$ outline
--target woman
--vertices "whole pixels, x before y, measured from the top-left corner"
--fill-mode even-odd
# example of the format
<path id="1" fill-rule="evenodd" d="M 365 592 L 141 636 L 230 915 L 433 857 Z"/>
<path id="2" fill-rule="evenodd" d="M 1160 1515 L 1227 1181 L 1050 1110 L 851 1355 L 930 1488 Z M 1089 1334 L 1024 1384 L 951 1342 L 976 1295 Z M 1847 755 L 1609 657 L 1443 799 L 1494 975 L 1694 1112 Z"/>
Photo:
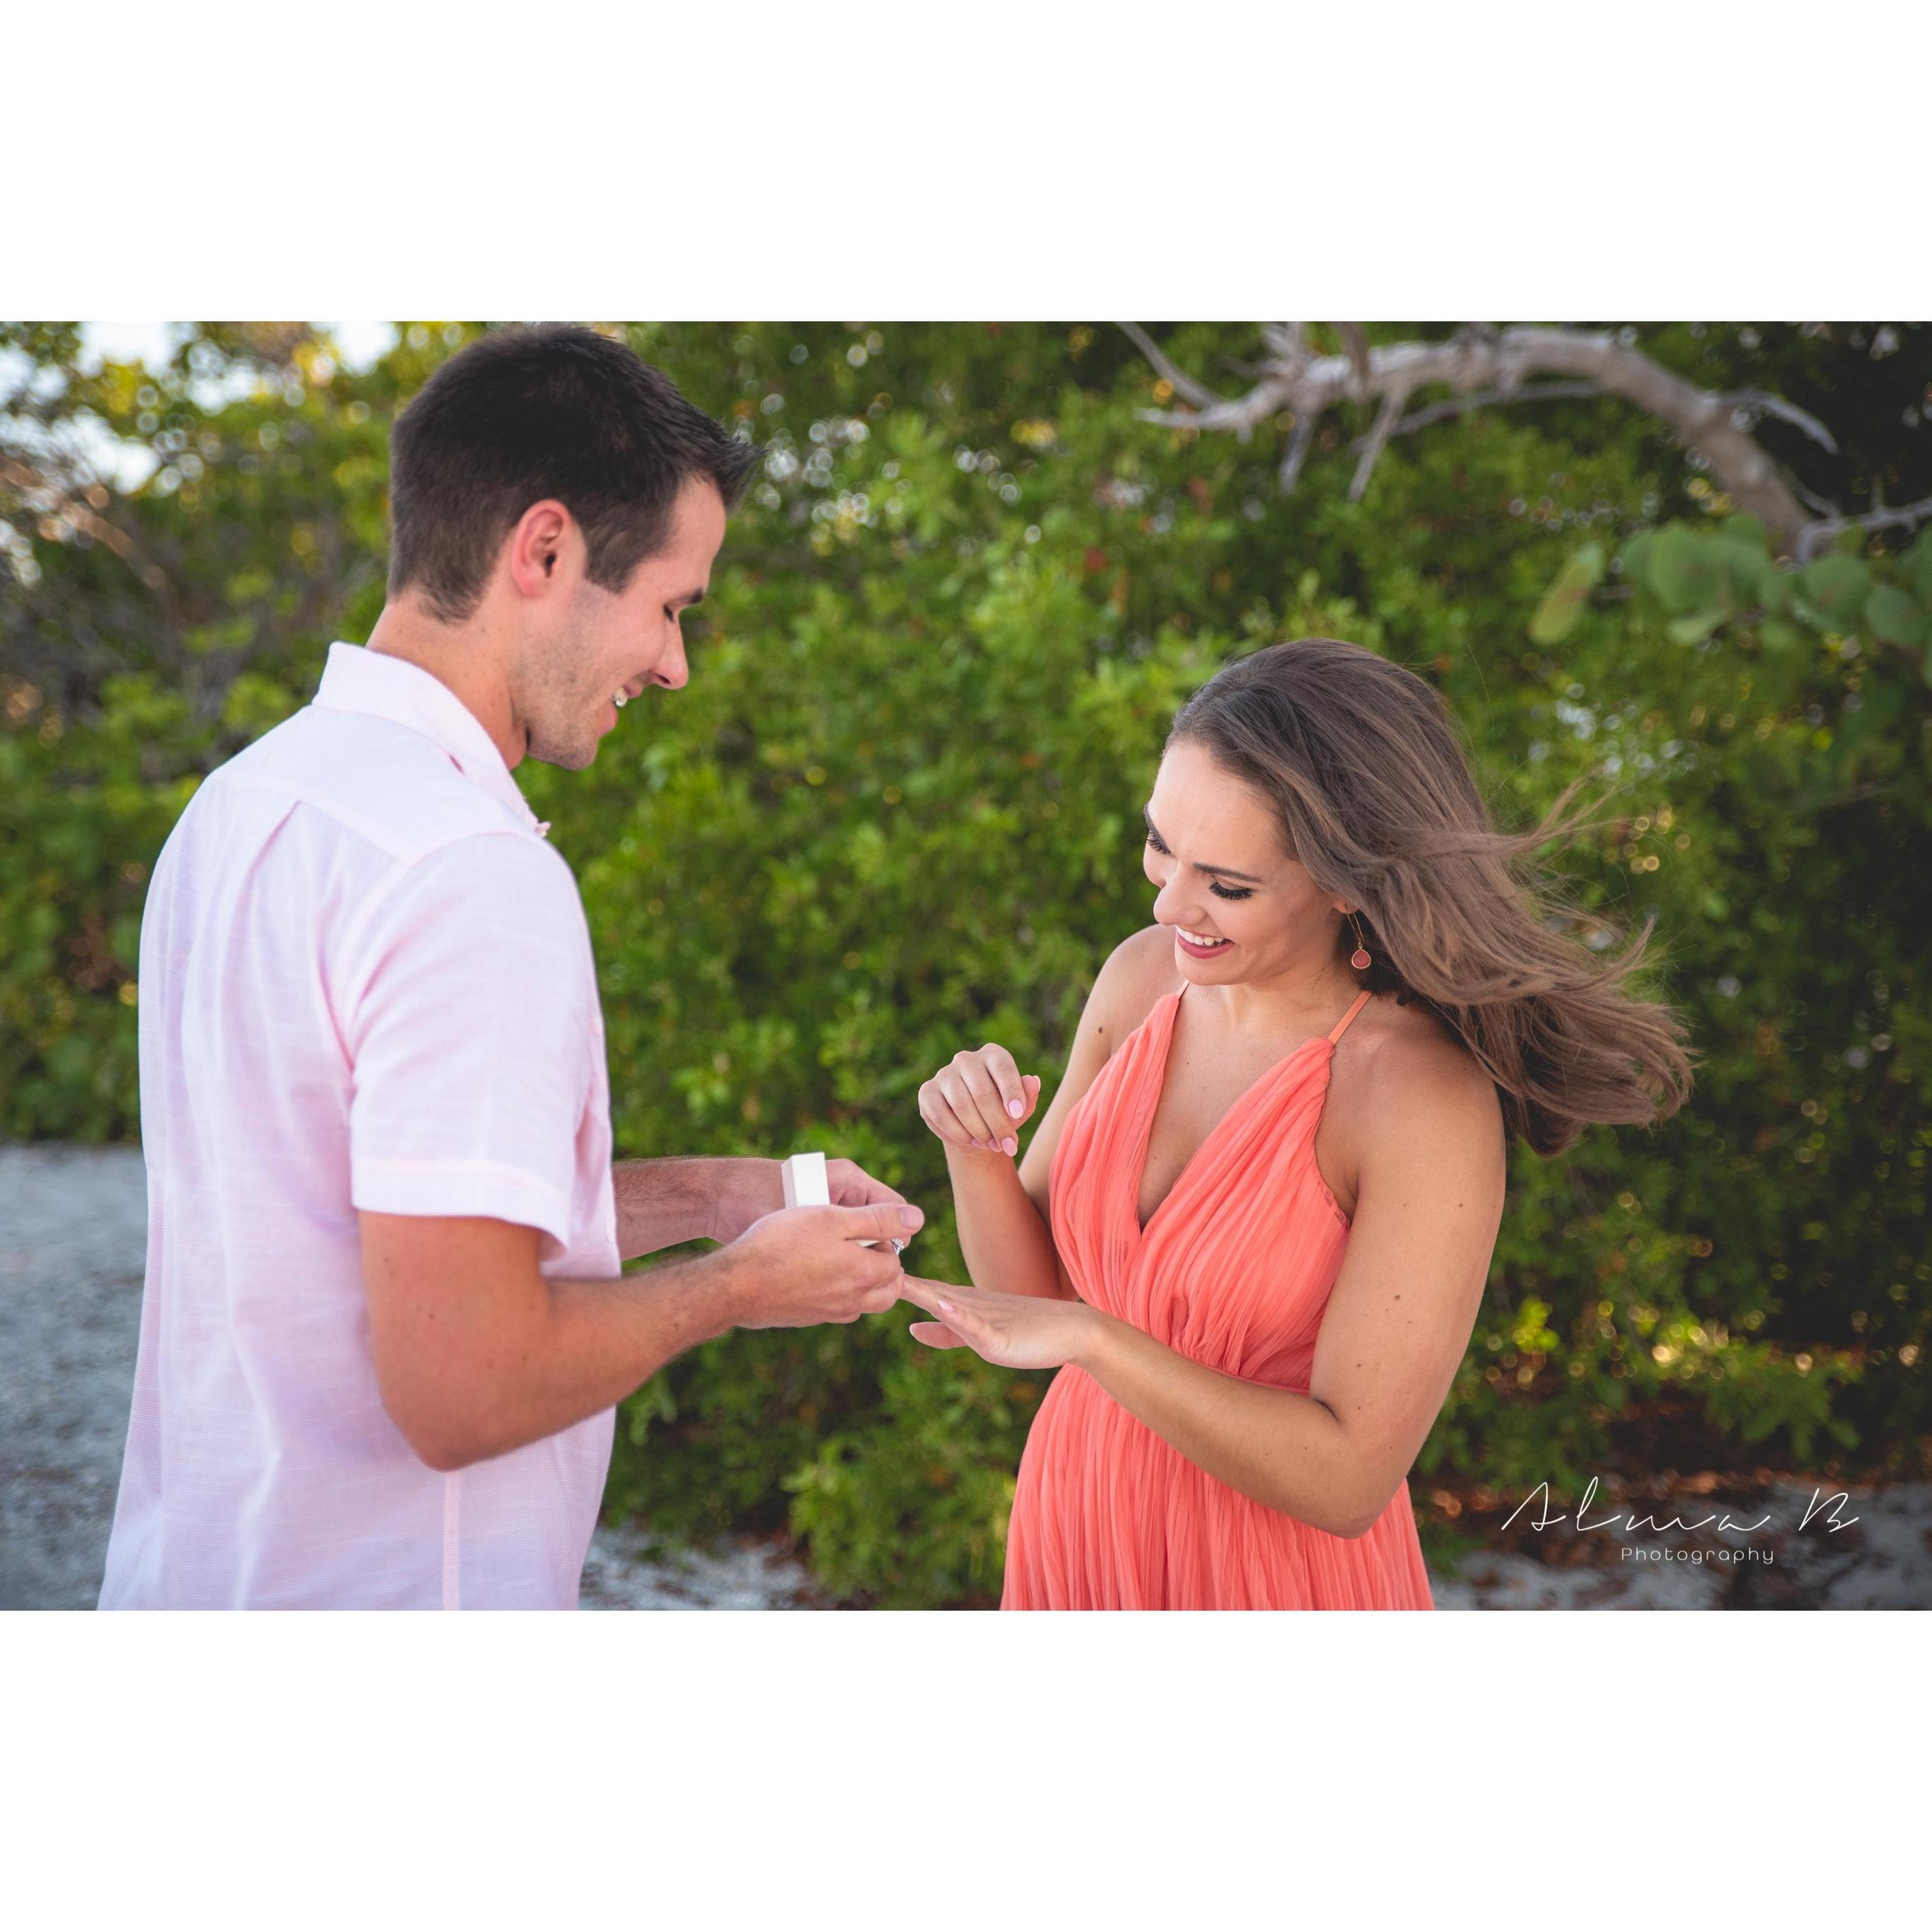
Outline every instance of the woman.
<path id="1" fill-rule="evenodd" d="M 1607 962 L 1562 935 L 1553 900 L 1521 870 L 1526 856 L 1559 832 L 1567 790 L 1538 832 L 1512 837 L 1494 831 L 1442 700 L 1421 679 L 1358 646 L 1316 638 L 1272 646 L 1227 666 L 1178 714 L 1148 805 L 1145 861 L 1156 922 L 1117 949 L 1093 986 L 1061 1084 L 1017 1168 L 1017 1127 L 1034 1112 L 1041 1084 L 996 1044 L 961 1054 L 920 1090 L 921 1115 L 945 1144 L 971 1289 L 912 1280 L 910 1297 L 937 1318 L 912 1333 L 1017 1369 L 1060 1369 L 1034 1422 L 1021 1464 L 1009 1538 L 1004 1607 L 1433 1608 L 1405 1480 L 1464 1356 L 1492 1258 L 1512 1138 L 1555 1155 L 1589 1122 L 1652 1123 L 1682 1106 L 1690 1078 L 1677 1017 L 1619 988 L 1649 937 Z"/>

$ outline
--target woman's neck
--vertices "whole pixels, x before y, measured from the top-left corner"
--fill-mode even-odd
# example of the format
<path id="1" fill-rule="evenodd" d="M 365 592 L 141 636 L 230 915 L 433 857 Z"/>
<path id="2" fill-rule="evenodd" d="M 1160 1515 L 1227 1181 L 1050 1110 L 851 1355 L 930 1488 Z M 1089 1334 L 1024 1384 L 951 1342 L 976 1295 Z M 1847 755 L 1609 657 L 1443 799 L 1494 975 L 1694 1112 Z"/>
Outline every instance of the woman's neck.
<path id="1" fill-rule="evenodd" d="M 1324 963 L 1320 966 L 1291 970 L 1268 979 L 1205 986 L 1191 983 L 1192 996 L 1208 995 L 1203 1001 L 1235 1032 L 1267 1034 L 1327 1031 L 1361 988 L 1358 980 Z"/>

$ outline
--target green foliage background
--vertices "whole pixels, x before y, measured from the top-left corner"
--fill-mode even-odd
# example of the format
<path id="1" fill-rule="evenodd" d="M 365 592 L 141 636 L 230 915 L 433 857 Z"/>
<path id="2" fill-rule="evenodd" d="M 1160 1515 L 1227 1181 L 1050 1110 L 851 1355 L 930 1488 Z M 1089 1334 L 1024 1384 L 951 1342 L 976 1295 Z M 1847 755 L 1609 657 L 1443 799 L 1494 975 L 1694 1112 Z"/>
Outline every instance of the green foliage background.
<path id="1" fill-rule="evenodd" d="M 1579 770 L 1618 778 L 1615 823 L 1552 860 L 1606 945 L 1657 912 L 1649 987 L 1686 1009 L 1703 1062 L 1691 1106 L 1658 1130 L 1596 1130 L 1558 1162 L 1518 1154 L 1490 1292 L 1468 1358 L 1412 1481 L 1430 1536 L 1431 1479 L 1502 1489 L 1710 1454 L 1865 1470 L 1924 1467 L 1928 1436 L 1928 946 L 1930 538 L 1856 537 L 1799 574 L 1645 419 L 1610 401 L 1474 410 L 1396 442 L 1359 505 L 1346 501 L 1352 425 L 1332 421 L 1293 496 L 1277 492 L 1278 434 L 1242 443 L 1150 427 L 1154 377 L 1118 332 L 1094 325 L 729 325 L 631 327 L 634 346 L 769 447 L 765 479 L 734 524 L 693 641 L 689 688 L 632 708 L 590 772 L 518 773 L 580 880 L 601 967 L 620 1153 L 844 1152 L 927 1206 L 920 1271 L 958 1268 L 940 1154 L 916 1119 L 914 1089 L 959 1046 L 999 1039 L 1049 1084 L 1098 962 L 1148 914 L 1136 827 L 1169 713 L 1231 653 L 1310 632 L 1359 639 L 1435 679 L 1457 712 L 1499 820 L 1531 820 Z M 166 368 L 86 365 L 73 326 L 4 324 L 0 518 L 0 1132 L 97 1141 L 137 1132 L 134 973 L 146 874 L 197 777 L 308 700 L 332 638 L 364 638 L 381 605 L 388 418 L 474 325 L 413 326 L 373 368 L 350 371 L 305 329 L 196 325 Z M 846 1330 L 732 1334 L 682 1359 L 625 1406 L 608 1504 L 676 1533 L 789 1526 L 831 1591 L 884 1604 L 987 1601 L 997 1592 L 1013 1469 L 1044 1380 L 917 1350 L 897 1316 Z M 1650 352 L 1714 388 L 1780 390 L 1830 423 L 1840 447 L 1829 458 L 1771 419 L 1759 433 L 1814 488 L 1856 502 L 1932 495 L 1917 424 L 1932 400 L 1932 331 L 1682 326 L 1641 331 Z M 90 421 L 154 452 L 146 483 L 57 503 L 24 477 Z M 1161 332 L 1171 354 L 1232 388 L 1247 331 L 1196 326 Z"/>

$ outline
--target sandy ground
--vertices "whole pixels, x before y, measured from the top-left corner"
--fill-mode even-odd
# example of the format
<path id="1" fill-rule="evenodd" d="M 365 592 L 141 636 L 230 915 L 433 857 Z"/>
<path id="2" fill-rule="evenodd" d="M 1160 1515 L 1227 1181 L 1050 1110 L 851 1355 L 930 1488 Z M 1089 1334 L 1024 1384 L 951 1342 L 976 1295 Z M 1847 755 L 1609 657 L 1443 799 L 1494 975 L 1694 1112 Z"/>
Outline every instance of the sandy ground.
<path id="1" fill-rule="evenodd" d="M 146 1224 L 145 1172 L 138 1150 L 0 1146 L 0 1609 L 92 1608 L 98 1593 L 124 1444 L 138 1332 Z M 1746 1500 L 1705 1496 L 1673 1506 L 1690 1522 L 1730 1505 L 1735 1520 L 1774 1520 L 1751 1543 L 1772 1552 L 1770 1563 L 1723 1564 L 1709 1553 L 1742 1540 L 1696 1530 L 1643 1537 L 1642 1546 L 1672 1555 L 1618 1561 L 1615 1535 L 1546 1532 L 1548 1563 L 1507 1552 L 1477 1553 L 1432 1581 L 1438 1609 L 1932 1608 L 1932 1484 L 1856 1491 L 1840 1515 L 1860 1520 L 1842 1532 L 1798 1526 L 1814 1492 L 1808 1483 Z M 670 1550 L 634 1532 L 599 1531 L 582 1580 L 581 1606 L 596 1610 L 800 1608 L 814 1600 L 808 1576 L 796 1564 L 748 1542 L 706 1551 Z M 1599 1502 L 1592 1522 L 1610 1513 Z"/>

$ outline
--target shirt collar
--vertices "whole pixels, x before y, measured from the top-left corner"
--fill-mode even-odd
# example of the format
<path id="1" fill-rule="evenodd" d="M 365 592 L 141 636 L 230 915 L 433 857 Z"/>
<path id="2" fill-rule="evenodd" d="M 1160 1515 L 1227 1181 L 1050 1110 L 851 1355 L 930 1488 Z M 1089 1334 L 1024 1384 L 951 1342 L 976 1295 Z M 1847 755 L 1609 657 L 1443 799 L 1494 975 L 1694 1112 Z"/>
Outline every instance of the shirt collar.
<path id="1" fill-rule="evenodd" d="M 493 740 L 479 722 L 452 690 L 430 672 L 404 658 L 339 640 L 332 644 L 314 704 L 321 708 L 375 716 L 400 724 L 432 740 L 469 779 L 482 787 L 538 836 L 547 836 L 550 826 L 532 813 Z"/>

